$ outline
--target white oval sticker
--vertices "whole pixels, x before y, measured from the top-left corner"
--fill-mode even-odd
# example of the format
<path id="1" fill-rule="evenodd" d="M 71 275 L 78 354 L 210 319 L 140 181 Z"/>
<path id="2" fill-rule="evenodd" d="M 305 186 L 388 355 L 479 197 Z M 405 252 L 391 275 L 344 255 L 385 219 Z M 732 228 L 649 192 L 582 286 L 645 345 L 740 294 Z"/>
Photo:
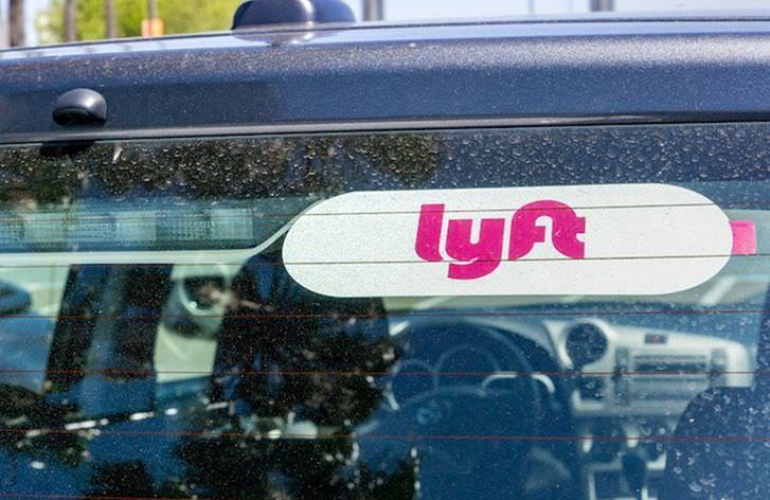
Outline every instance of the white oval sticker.
<path id="1" fill-rule="evenodd" d="M 733 231 L 725 213 L 706 197 L 682 187 L 648 184 L 409 191 L 353 192 L 316 204 L 299 217 L 289 231 L 283 249 L 284 261 L 289 274 L 304 287 L 321 294 L 337 297 L 467 295 L 637 295 L 673 293 L 694 287 L 712 278 L 727 262 L 733 249 Z"/>

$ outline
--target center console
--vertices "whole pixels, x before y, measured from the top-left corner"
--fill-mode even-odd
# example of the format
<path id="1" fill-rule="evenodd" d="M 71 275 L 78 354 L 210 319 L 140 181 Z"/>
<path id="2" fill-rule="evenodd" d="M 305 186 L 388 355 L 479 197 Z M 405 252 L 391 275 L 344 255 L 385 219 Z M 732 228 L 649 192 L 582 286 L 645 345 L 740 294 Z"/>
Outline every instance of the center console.
<path id="1" fill-rule="evenodd" d="M 627 498 L 639 498 L 641 487 L 647 498 L 655 498 L 665 467 L 666 444 L 674 432 L 678 419 L 692 398 L 707 388 L 717 386 L 749 386 L 752 382 L 752 364 L 748 348 L 740 343 L 709 336 L 611 325 L 596 318 L 574 322 L 549 322 L 546 326 L 551 333 L 561 365 L 574 372 L 570 404 L 577 426 L 581 479 L 586 497 L 590 500 Z"/>

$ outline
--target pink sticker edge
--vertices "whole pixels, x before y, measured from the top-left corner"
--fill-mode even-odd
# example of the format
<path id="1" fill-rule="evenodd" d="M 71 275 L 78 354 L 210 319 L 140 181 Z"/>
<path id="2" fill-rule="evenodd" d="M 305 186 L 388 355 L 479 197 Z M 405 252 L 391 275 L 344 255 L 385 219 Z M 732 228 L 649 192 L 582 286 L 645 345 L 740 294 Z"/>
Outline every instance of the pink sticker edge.
<path id="1" fill-rule="evenodd" d="M 757 252 L 757 245 L 756 228 L 753 221 L 743 220 L 737 220 L 735 221 L 730 221 L 730 225 L 732 232 L 733 238 L 732 255 L 755 255 Z"/>

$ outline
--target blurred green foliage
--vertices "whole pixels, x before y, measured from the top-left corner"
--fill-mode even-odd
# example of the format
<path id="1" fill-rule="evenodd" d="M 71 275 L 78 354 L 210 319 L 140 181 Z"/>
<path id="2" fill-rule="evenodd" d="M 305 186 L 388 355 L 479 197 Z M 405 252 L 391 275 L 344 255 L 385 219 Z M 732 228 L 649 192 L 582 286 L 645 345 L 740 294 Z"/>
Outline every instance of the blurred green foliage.
<path id="1" fill-rule="evenodd" d="M 176 34 L 226 30 L 230 27 L 233 15 L 238 6 L 244 0 L 157 0 L 158 15 L 164 21 L 164 34 Z M 78 0 L 77 35 L 78 40 L 97 40 L 106 38 L 106 0 Z M 148 14 L 148 3 L 143 0 L 115 0 L 117 38 L 141 36 L 141 22 Z M 41 43 L 56 43 L 64 41 L 64 0 L 53 0 L 50 8 L 40 14 L 37 22 Z"/>

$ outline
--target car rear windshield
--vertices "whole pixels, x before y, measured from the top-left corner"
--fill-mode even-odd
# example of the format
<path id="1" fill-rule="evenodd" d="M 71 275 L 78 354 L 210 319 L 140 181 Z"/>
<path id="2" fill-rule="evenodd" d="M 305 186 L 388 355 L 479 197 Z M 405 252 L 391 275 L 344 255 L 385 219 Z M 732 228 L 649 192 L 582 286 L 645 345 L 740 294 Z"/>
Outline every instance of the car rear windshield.
<path id="1" fill-rule="evenodd" d="M 677 491 L 719 496 L 762 480 L 763 475 L 724 474 L 729 468 L 701 458 L 715 449 L 743 471 L 767 462 L 760 452 L 745 454 L 745 446 L 764 443 L 756 417 L 767 367 L 770 218 L 769 125 L 749 123 L 447 130 L 130 141 L 1 147 L 0 157 L 0 496 L 60 498 L 573 498 L 682 497 Z"/>

